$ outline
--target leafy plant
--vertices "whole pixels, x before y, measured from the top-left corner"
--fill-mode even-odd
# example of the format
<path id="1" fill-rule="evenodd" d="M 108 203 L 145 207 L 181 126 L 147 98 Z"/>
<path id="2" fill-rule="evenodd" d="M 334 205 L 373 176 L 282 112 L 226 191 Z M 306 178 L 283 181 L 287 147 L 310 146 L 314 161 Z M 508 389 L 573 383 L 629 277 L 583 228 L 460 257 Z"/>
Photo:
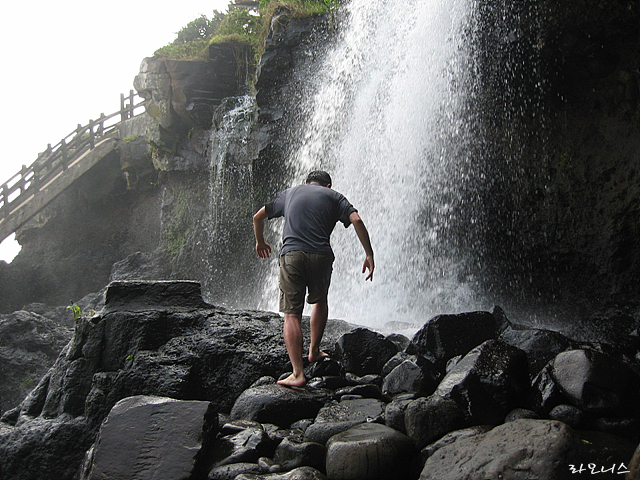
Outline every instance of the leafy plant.
<path id="1" fill-rule="evenodd" d="M 74 321 L 77 321 L 76 322 L 81 318 L 82 314 L 81 308 L 76 304 L 72 301 L 70 306 L 65 307 L 73 313 Z"/>

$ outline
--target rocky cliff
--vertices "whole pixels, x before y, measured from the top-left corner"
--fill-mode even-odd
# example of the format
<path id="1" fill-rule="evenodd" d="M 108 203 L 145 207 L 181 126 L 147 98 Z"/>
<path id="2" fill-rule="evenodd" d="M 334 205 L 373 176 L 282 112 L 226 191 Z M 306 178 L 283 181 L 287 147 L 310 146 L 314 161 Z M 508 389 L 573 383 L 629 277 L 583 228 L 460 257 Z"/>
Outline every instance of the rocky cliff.
<path id="1" fill-rule="evenodd" d="M 330 321 L 322 346 L 332 358 L 306 367 L 308 385 L 303 389 L 279 387 L 274 380 L 287 373 L 289 365 L 281 336 L 281 318 L 272 313 L 223 309 L 203 302 L 197 282 L 133 282 L 114 282 L 106 289 L 104 306 L 92 316 L 77 320 L 72 339 L 30 395 L 16 408 L 5 413 L 0 424 L 0 476 L 14 480 L 131 479 L 320 479 L 341 480 L 534 478 L 551 479 L 586 478 L 596 469 L 600 478 L 638 478 L 633 453 L 638 441 L 640 394 L 638 337 L 617 329 L 615 338 L 601 336 L 598 342 L 587 342 L 546 330 L 525 328 L 511 323 L 501 310 L 436 316 L 410 339 L 396 334 L 387 336 L 339 321 Z M 305 338 L 308 343 L 308 325 L 305 320 Z"/>

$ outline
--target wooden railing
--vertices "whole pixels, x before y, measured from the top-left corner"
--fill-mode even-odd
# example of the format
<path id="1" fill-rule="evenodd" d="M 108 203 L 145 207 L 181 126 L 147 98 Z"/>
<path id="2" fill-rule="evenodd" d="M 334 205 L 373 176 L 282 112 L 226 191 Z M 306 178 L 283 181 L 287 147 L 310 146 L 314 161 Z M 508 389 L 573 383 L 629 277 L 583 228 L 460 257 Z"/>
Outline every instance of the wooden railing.
<path id="1" fill-rule="evenodd" d="M 23 165 L 22 169 L 5 183 L 0 186 L 0 224 L 10 216 L 13 212 L 43 189 L 49 186 L 66 171 L 68 167 L 88 151 L 94 149 L 99 143 L 107 138 L 112 138 L 117 135 L 117 125 L 142 113 L 139 109 L 148 103 L 131 90 L 129 96 L 121 95 L 121 110 L 106 116 L 102 113 L 97 120 L 90 120 L 87 125 L 80 125 L 53 147 L 49 144 L 44 152 L 40 154 L 34 163 L 27 167 Z"/>

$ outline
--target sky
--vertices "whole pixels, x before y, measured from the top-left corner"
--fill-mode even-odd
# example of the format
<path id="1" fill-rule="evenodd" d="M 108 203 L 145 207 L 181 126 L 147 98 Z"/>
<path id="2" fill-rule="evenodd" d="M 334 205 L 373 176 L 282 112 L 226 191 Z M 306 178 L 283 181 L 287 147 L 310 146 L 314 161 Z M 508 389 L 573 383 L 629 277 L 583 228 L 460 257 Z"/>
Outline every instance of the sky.
<path id="1" fill-rule="evenodd" d="M 126 0 L 111 0 L 107 2 L 95 2 L 84 0 L 34 1 L 22 0 L 0 2 L 0 56 L 2 64 L 0 71 L 0 140 L 2 147 L 0 162 L 0 184 L 5 182 L 20 170 L 22 165 L 31 165 L 50 142 L 53 147 L 80 124 L 85 125 L 103 113 L 108 115 L 120 109 L 120 93 L 128 95 L 143 58 L 153 55 L 154 51 L 172 42 L 180 29 L 203 14 L 210 18 L 214 9 L 225 13 L 230 0 Z M 20 250 L 12 236 L 0 244 L 0 260 L 10 261 Z"/>

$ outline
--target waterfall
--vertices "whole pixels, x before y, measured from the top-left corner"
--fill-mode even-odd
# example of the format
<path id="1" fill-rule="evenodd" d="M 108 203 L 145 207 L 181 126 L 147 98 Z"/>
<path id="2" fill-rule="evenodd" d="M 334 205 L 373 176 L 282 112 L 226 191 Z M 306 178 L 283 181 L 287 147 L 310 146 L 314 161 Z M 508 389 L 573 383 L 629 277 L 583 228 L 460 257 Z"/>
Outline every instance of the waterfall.
<path id="1" fill-rule="evenodd" d="M 346 230 L 338 223 L 331 238 L 336 257 L 329 298 L 330 316 L 379 329 L 411 329 L 439 313 L 449 313 L 479 307 L 467 253 L 459 249 L 450 229 L 461 227 L 457 217 L 464 208 L 468 158 L 464 155 L 465 129 L 463 114 L 469 62 L 464 40 L 470 21 L 471 0 L 351 0 L 337 16 L 343 19 L 337 43 L 324 57 L 308 83 L 301 117 L 305 119 L 290 136 L 295 146 L 290 156 L 291 185 L 300 184 L 311 169 L 325 169 L 332 175 L 334 189 L 344 194 L 359 211 L 370 233 L 375 253 L 376 267 L 373 283 L 365 282 L 361 271 L 364 253 L 352 227 Z M 263 306 L 277 311 L 276 276 L 264 295 Z"/>

